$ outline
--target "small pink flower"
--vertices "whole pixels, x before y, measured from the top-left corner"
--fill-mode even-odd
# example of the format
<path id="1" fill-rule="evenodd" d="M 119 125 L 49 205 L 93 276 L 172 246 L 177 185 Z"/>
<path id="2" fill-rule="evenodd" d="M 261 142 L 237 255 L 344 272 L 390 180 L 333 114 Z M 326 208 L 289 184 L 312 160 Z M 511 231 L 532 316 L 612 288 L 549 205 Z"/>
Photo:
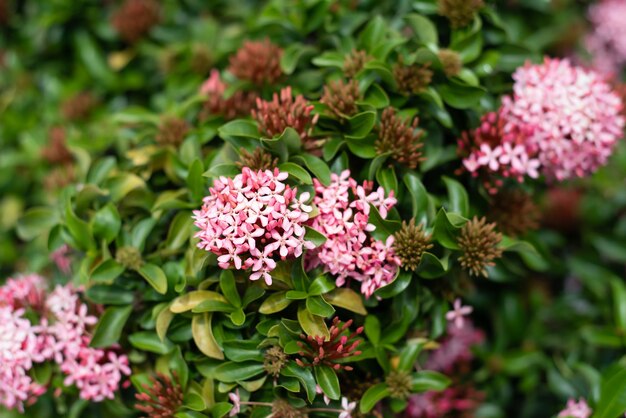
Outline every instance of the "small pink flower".
<path id="1" fill-rule="evenodd" d="M 565 409 L 561 411 L 558 415 L 559 418 L 589 418 L 592 414 L 593 411 L 590 409 L 587 403 L 584 399 L 580 398 L 578 402 L 573 399 L 569 399 Z"/>
<path id="2" fill-rule="evenodd" d="M 338 418 L 350 418 L 352 417 L 351 413 L 355 410 L 356 406 L 356 401 L 350 402 L 346 397 L 342 397 L 341 402 L 342 410 L 338 416 Z"/>
<path id="3" fill-rule="evenodd" d="M 453 310 L 446 313 L 446 319 L 451 322 L 458 328 L 463 328 L 464 322 L 464 317 L 472 313 L 473 309 L 471 306 L 463 306 L 461 301 L 458 297 L 454 302 L 453 306 Z"/>
<path id="4" fill-rule="evenodd" d="M 234 392 L 229 393 L 229 398 L 233 404 L 233 408 L 230 411 L 229 416 L 232 417 L 236 415 L 240 412 L 241 408 L 241 402 L 239 394 L 239 389 L 238 389 Z"/>

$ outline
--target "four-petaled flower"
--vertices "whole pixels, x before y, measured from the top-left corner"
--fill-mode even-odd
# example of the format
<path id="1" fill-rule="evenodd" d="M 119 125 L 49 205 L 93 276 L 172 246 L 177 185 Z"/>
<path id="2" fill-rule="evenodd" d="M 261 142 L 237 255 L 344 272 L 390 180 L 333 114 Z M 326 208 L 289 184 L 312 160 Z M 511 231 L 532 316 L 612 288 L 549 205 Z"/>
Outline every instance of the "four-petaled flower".
<path id="1" fill-rule="evenodd" d="M 453 309 L 446 313 L 446 319 L 451 322 L 458 328 L 462 328 L 464 324 L 464 317 L 472 313 L 473 309 L 471 306 L 463 306 L 461 301 L 458 297 L 453 304 Z"/>

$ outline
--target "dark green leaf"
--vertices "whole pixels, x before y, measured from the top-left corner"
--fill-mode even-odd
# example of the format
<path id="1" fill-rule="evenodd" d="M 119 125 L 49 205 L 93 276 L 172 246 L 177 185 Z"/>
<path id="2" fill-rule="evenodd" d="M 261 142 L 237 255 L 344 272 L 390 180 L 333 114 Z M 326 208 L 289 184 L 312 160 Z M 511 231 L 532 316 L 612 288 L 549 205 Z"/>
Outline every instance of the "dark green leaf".
<path id="1" fill-rule="evenodd" d="M 123 307 L 110 307 L 106 309 L 104 313 L 100 318 L 95 328 L 90 346 L 100 348 L 108 347 L 114 344 L 118 343 L 125 324 L 132 311 L 132 306 L 127 306 Z"/>
<path id="2" fill-rule="evenodd" d="M 326 396 L 327 396 L 331 399 L 338 400 L 341 395 L 339 381 L 335 371 L 330 367 L 326 365 L 319 365 L 314 367 L 315 375 L 316 380 L 319 385 Z"/>

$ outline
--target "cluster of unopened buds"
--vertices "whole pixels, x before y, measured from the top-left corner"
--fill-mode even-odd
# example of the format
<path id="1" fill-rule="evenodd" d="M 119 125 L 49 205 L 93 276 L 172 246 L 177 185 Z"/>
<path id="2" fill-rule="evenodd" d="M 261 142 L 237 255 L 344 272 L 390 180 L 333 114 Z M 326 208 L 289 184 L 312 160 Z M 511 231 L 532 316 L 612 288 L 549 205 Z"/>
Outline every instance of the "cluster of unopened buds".
<path id="1" fill-rule="evenodd" d="M 45 292 L 46 281 L 38 275 L 29 275 L 8 280 L 0 289 L 0 333 L 2 337 L 0 355 L 0 404 L 9 409 L 24 410 L 24 405 L 33 402 L 48 389 L 34 381 L 29 373 L 35 363 L 54 361 L 64 376 L 64 386 L 77 386 L 80 398 L 97 402 L 113 398 L 124 376 L 131 375 L 127 357 L 109 349 L 90 348 L 91 337 L 89 330 L 97 321 L 96 317 L 89 314 L 87 305 L 80 300 L 79 292 L 70 285 L 58 286 L 47 296 Z M 32 323 L 27 317 L 39 317 L 39 323 Z"/>
<path id="2" fill-rule="evenodd" d="M 368 298 L 379 288 L 388 284 L 395 278 L 400 262 L 393 250 L 393 235 L 384 242 L 374 239 L 370 234 L 376 227 L 369 222 L 371 205 L 378 210 L 382 218 L 386 218 L 389 210 L 395 205 L 396 201 L 391 192 L 387 197 L 382 186 L 373 192 L 373 182 L 367 181 L 362 185 L 357 184 L 356 180 L 350 177 L 348 169 L 339 175 L 332 173 L 330 186 L 325 186 L 314 178 L 315 193 L 314 202 L 320 214 L 311 221 L 312 228 L 328 237 L 325 243 L 307 254 L 307 267 L 311 269 L 319 266 L 336 277 L 336 286 L 344 286 L 351 278 L 361 283 L 361 292 Z"/>
<path id="3" fill-rule="evenodd" d="M 200 239 L 197 247 L 218 254 L 218 263 L 221 268 L 252 269 L 250 280 L 257 280 L 263 278 L 268 285 L 272 284 L 271 271 L 275 269 L 277 261 L 302 256 L 304 248 L 314 248 L 313 244 L 305 239 L 305 225 L 313 208 L 305 203 L 310 198 L 307 192 L 297 197 L 297 189 L 285 184 L 288 174 L 277 169 L 256 172 L 244 166 L 242 173 L 232 179 L 223 177 L 215 181 L 209 196 L 205 197 L 202 209 L 194 212 L 195 225 L 201 230 L 195 236 Z"/>

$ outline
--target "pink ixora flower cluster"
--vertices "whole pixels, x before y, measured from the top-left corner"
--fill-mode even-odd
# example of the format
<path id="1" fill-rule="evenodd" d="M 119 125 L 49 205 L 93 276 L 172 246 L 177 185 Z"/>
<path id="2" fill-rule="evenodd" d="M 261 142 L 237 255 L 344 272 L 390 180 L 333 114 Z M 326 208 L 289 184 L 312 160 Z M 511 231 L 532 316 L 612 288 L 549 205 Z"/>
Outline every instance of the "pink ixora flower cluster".
<path id="1" fill-rule="evenodd" d="M 617 74 L 623 68 L 626 63 L 626 27 L 623 23 L 626 16 L 626 0 L 603 0 L 591 5 L 588 12 L 588 18 L 592 25 L 592 31 L 585 37 L 585 42 L 587 49 L 593 54 L 593 65 L 597 70 L 607 74 Z"/>
<path id="2" fill-rule="evenodd" d="M 313 244 L 305 239 L 305 226 L 312 208 L 304 203 L 309 199 L 309 193 L 304 193 L 297 198 L 297 189 L 284 184 L 289 174 L 276 169 L 256 172 L 244 166 L 242 173 L 232 178 L 220 177 L 210 189 L 210 195 L 204 198 L 202 209 L 194 212 L 195 225 L 201 230 L 194 236 L 200 239 L 197 247 L 218 254 L 218 263 L 221 268 L 252 269 L 250 280 L 257 280 L 263 278 L 268 285 L 272 284 L 271 272 L 276 266 L 276 261 L 301 256 L 304 248 L 313 248 Z"/>
<path id="3" fill-rule="evenodd" d="M 541 65 L 527 64 L 514 72 L 514 95 L 504 97 L 501 109 L 482 118 L 481 125 L 473 132 L 464 134 L 459 141 L 459 150 L 464 155 L 463 167 L 475 176 L 489 174 L 498 177 L 508 177 L 523 181 L 524 177 L 537 178 L 541 173 L 549 179 L 563 180 L 588 175 L 605 163 L 622 135 L 624 120 L 620 113 L 622 109 L 621 99 L 613 92 L 609 84 L 596 72 L 571 65 L 568 60 L 546 58 Z M 495 192 L 501 183 L 491 182 L 490 192 Z"/>
<path id="4" fill-rule="evenodd" d="M 311 227 L 327 236 L 327 240 L 323 245 L 308 253 L 307 268 L 313 268 L 323 265 L 324 271 L 336 276 L 336 286 L 344 286 L 351 279 L 361 282 L 361 292 L 369 298 L 377 289 L 390 283 L 396 275 L 400 261 L 392 249 L 393 235 L 384 242 L 375 239 L 368 233 L 375 230 L 375 226 L 369 223 L 370 204 L 377 208 L 383 218 L 386 218 L 388 211 L 395 205 L 396 201 L 392 194 L 386 197 L 383 188 L 373 191 L 373 182 L 366 182 L 359 186 L 356 181 L 350 177 L 348 169 L 339 175 L 333 173 L 329 187 L 314 179 L 315 193 L 314 202 L 320 214 L 312 220 Z"/>
<path id="5" fill-rule="evenodd" d="M 29 373 L 34 363 L 54 361 L 65 376 L 64 385 L 74 385 L 80 390 L 80 397 L 86 400 L 99 401 L 113 397 L 124 375 L 130 375 L 127 358 L 123 355 L 117 355 L 113 351 L 89 348 L 91 339 L 88 329 L 98 320 L 89 314 L 86 305 L 80 301 L 78 292 L 71 286 L 58 286 L 49 296 L 45 295 L 45 280 L 36 274 L 9 279 L 0 289 L 0 404 L 8 408 L 23 411 L 24 405 L 34 401 L 48 389 L 44 386 L 34 382 Z M 30 317 L 39 316 L 39 323 L 33 323 L 25 317 L 28 311 Z"/>

